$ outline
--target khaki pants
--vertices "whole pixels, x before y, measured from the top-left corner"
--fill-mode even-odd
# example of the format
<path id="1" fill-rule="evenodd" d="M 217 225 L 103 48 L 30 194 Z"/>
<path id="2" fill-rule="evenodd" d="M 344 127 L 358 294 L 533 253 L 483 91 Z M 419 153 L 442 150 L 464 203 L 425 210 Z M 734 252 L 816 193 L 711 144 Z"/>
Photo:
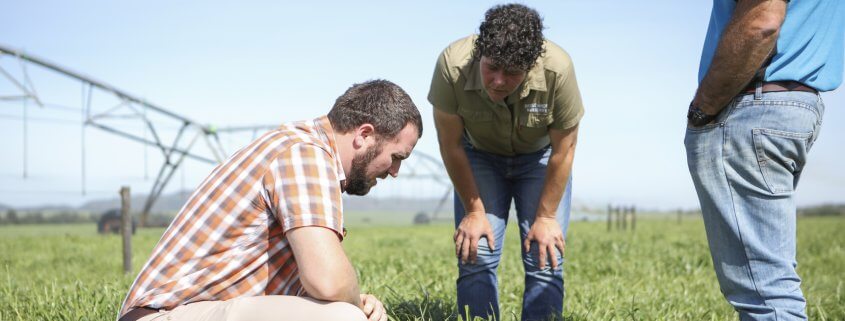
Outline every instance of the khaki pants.
<path id="1" fill-rule="evenodd" d="M 232 299 L 227 301 L 205 301 L 180 306 L 170 311 L 162 311 L 145 316 L 137 321 L 271 321 L 340 320 L 365 321 L 366 317 L 360 309 L 351 304 L 340 302 L 328 302 L 293 296 L 257 296 Z"/>

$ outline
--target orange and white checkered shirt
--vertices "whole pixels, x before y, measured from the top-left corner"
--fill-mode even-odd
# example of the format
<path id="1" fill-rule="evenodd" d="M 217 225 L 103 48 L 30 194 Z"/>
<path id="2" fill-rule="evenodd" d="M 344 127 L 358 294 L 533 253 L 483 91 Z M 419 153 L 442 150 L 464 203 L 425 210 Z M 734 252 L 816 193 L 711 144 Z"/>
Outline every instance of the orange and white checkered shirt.
<path id="1" fill-rule="evenodd" d="M 304 290 L 299 281 L 299 274 L 292 250 L 285 236 L 286 231 L 301 226 L 321 226 L 333 230 L 343 240 L 343 223 L 340 181 L 345 179 L 331 125 L 327 117 L 323 116 L 314 120 L 285 124 L 267 133 L 236 153 L 228 160 L 215 168 L 206 180 L 201 183 L 160 239 L 150 258 L 131 287 L 120 311 L 121 316 L 136 307 L 167 309 L 198 301 L 221 301 L 238 297 L 268 295 L 304 295 Z"/>

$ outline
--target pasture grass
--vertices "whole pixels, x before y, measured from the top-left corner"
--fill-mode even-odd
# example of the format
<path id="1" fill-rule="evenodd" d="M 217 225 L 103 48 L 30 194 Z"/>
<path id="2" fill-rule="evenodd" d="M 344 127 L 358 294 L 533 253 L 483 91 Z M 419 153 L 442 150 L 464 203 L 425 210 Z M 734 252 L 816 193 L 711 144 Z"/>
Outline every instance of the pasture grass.
<path id="1" fill-rule="evenodd" d="M 566 295 L 563 315 L 570 320 L 737 320 L 736 315 L 719 293 L 701 221 L 696 219 L 687 219 L 679 223 L 673 220 L 639 220 L 636 231 L 606 231 L 605 223 L 573 222 L 568 236 L 565 269 Z M 123 276 L 120 237 L 96 235 L 94 224 L 74 225 L 0 226 L 0 320 L 114 320 L 125 293 L 163 231 L 159 229 L 141 229 L 133 238 L 134 274 Z M 453 228 L 449 223 L 425 226 L 350 227 L 344 246 L 357 269 L 363 290 L 375 294 L 387 304 L 392 320 L 444 320 L 457 318 L 454 280 L 457 270 L 451 238 Z M 798 269 L 803 281 L 802 288 L 808 300 L 808 313 L 811 320 L 845 320 L 845 287 L 843 279 L 845 268 L 845 217 L 801 218 L 798 222 Z M 499 268 L 501 318 L 508 320 L 518 319 L 521 310 L 522 270 L 517 230 L 512 223 L 507 234 L 502 263 Z"/>

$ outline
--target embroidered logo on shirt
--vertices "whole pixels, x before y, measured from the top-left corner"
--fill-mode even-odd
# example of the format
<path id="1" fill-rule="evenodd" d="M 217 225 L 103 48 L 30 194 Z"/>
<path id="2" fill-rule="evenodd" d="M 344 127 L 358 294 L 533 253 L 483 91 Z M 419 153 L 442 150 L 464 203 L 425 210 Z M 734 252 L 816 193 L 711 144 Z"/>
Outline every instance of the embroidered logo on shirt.
<path id="1" fill-rule="evenodd" d="M 548 108 L 547 104 L 531 103 L 529 104 L 525 104 L 525 109 L 530 113 L 548 113 Z"/>

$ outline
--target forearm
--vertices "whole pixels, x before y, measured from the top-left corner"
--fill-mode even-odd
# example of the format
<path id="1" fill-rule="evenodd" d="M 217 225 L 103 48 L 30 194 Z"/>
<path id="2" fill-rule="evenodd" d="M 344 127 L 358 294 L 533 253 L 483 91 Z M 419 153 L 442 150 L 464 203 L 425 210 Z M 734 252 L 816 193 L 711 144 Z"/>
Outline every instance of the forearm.
<path id="1" fill-rule="evenodd" d="M 544 183 L 536 216 L 543 218 L 555 218 L 559 204 L 564 193 L 567 183 L 569 179 L 574 158 L 574 148 L 570 150 L 553 151 L 549 159 L 546 171 L 546 179 Z"/>
<path id="2" fill-rule="evenodd" d="M 346 302 L 360 307 L 360 291 L 356 273 L 345 253 L 335 232 L 327 228 L 315 226 L 306 226 L 289 230 L 285 235 L 292 248 L 299 273 L 299 280 L 309 297 L 323 301 L 336 302 Z"/>
<path id="3" fill-rule="evenodd" d="M 571 128 L 562 130 L 554 129 L 549 129 L 549 135 L 551 143 L 551 154 L 547 163 L 546 173 L 546 177 L 541 194 L 536 217 L 541 218 L 552 218 L 556 217 L 557 210 L 571 173 L 572 165 L 573 165 L 578 133 L 578 125 Z"/>
<path id="4" fill-rule="evenodd" d="M 360 308 L 361 307 L 360 294 L 360 290 L 356 274 L 351 264 L 347 262 L 346 266 L 331 269 L 337 274 L 330 276 L 313 276 L 306 278 L 301 274 L 303 286 L 310 297 L 319 300 L 331 302 L 344 302 L 352 304 Z"/>
<path id="5" fill-rule="evenodd" d="M 762 66 L 774 48 L 779 34 L 779 29 L 785 15 L 785 5 L 782 0 L 769 0 L 755 3 L 751 1 L 740 1 L 737 5 L 734 18 L 724 30 L 709 69 L 700 84 L 692 104 L 709 114 L 716 114 L 730 102 L 753 78 L 755 74 Z"/>
<path id="6" fill-rule="evenodd" d="M 357 276 L 350 262 L 343 274 L 344 275 L 339 278 L 344 284 L 340 286 L 339 296 L 334 302 L 347 302 L 360 308 L 362 307 L 362 303 L 360 299 L 361 291 L 358 282 Z"/>
<path id="7" fill-rule="evenodd" d="M 484 207 L 477 188 L 467 155 L 461 146 L 452 144 L 445 146 L 441 143 L 441 155 L 448 174 L 458 195 L 461 200 L 465 210 L 467 213 L 484 211 Z"/>

